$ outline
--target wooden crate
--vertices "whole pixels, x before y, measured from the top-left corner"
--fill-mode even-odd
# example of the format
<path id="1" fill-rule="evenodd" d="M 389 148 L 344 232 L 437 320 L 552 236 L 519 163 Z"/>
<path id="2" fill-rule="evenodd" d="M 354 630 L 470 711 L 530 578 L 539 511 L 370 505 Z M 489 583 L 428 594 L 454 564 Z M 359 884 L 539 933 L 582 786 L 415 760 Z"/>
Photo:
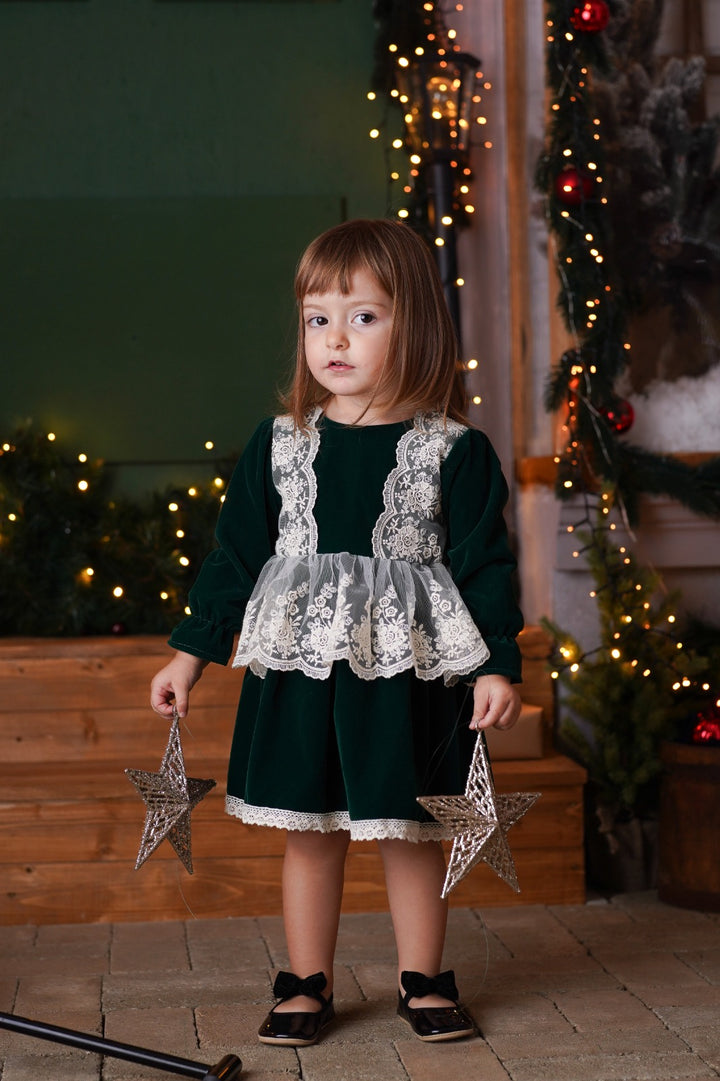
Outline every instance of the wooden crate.
<path id="1" fill-rule="evenodd" d="M 270 914 L 280 913 L 280 875 L 284 835 L 282 831 L 246 826 L 224 814 L 224 774 L 242 673 L 212 665 L 193 692 L 192 709 L 182 736 L 188 774 L 217 779 L 218 784 L 193 813 L 194 875 L 189 876 L 166 841 L 138 872 L 133 869 L 144 818 L 143 804 L 123 771 L 128 767 L 157 770 L 167 738 L 168 724 L 149 710 L 149 679 L 171 654 L 161 637 L 128 637 L 104 639 L 4 639 L 0 644 L 0 924 L 55 923 Z M 543 797 L 510 834 L 522 892 L 517 896 L 484 865 L 474 870 L 450 895 L 453 905 L 491 905 L 576 902 L 584 900 L 582 813 L 583 771 L 564 756 L 549 754 L 537 760 L 497 762 L 495 770 L 498 791 L 542 791 Z M 374 843 L 354 843 L 348 857 L 344 910 L 350 912 L 385 910 L 386 903 L 381 864 Z M 551 687 L 540 656 L 545 636 L 533 627 L 523 634 L 523 649 L 529 650 L 523 699 L 542 706 L 549 726 L 552 713 Z"/>

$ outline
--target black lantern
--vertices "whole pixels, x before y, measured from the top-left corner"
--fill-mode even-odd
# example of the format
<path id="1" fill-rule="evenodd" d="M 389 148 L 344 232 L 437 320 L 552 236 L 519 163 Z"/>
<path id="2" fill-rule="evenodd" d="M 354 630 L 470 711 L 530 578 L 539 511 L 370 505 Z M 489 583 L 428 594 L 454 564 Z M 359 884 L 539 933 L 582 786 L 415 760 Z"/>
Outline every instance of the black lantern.
<path id="1" fill-rule="evenodd" d="M 428 197 L 428 216 L 434 235 L 436 255 L 447 303 L 460 338 L 459 301 L 457 287 L 456 221 L 460 203 L 460 190 L 468 165 L 471 134 L 479 102 L 480 60 L 468 53 L 440 49 L 433 53 L 424 51 L 411 59 L 400 57 L 397 62 L 396 81 L 406 126 L 406 137 L 413 165 L 422 176 Z"/>

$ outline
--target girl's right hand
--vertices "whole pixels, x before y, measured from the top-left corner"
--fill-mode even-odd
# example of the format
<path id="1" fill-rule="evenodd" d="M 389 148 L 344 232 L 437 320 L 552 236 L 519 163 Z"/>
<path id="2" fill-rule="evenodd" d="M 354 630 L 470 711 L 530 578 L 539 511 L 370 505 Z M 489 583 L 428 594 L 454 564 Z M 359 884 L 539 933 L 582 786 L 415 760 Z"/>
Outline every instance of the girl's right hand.
<path id="1" fill-rule="evenodd" d="M 172 661 L 157 673 L 151 683 L 151 705 L 153 710 L 162 716 L 171 717 L 176 707 L 179 717 L 186 717 L 188 710 L 189 692 L 199 679 L 208 662 L 190 654 L 178 651 Z"/>

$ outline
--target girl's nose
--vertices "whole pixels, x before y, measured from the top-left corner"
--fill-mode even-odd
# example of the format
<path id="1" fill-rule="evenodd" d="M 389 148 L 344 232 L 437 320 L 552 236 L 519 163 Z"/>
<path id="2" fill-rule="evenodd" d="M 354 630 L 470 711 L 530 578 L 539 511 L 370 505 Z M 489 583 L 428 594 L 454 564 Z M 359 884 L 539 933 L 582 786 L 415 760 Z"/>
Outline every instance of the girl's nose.
<path id="1" fill-rule="evenodd" d="M 343 329 L 330 327 L 328 331 L 327 340 L 328 347 L 332 349 L 342 349 L 346 347 L 348 343 L 347 335 Z"/>

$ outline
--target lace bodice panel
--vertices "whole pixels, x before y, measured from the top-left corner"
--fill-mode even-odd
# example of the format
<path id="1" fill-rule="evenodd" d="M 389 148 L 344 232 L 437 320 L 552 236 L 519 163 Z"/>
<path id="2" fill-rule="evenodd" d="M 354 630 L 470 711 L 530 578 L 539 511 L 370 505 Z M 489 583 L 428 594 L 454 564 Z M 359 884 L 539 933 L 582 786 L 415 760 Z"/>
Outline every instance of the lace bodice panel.
<path id="1" fill-rule="evenodd" d="M 319 411 L 310 418 L 307 432 L 298 431 L 289 416 L 274 421 L 272 452 L 273 481 L 282 498 L 276 554 L 265 565 L 247 607 L 234 665 L 248 665 L 261 677 L 270 668 L 281 670 L 299 669 L 313 678 L 327 678 L 334 660 L 346 659 L 355 673 L 365 679 L 390 676 L 412 667 L 423 680 L 443 676 L 448 684 L 483 664 L 490 655 L 443 562 L 445 533 L 442 521 L 440 472 L 443 461 L 465 427 L 434 415 L 420 416 L 398 441 L 395 464 L 383 488 L 383 507 L 372 533 L 373 557 L 339 553 L 317 553 L 318 530 L 313 513 L 317 489 L 313 463 L 321 440 L 316 424 Z"/>

